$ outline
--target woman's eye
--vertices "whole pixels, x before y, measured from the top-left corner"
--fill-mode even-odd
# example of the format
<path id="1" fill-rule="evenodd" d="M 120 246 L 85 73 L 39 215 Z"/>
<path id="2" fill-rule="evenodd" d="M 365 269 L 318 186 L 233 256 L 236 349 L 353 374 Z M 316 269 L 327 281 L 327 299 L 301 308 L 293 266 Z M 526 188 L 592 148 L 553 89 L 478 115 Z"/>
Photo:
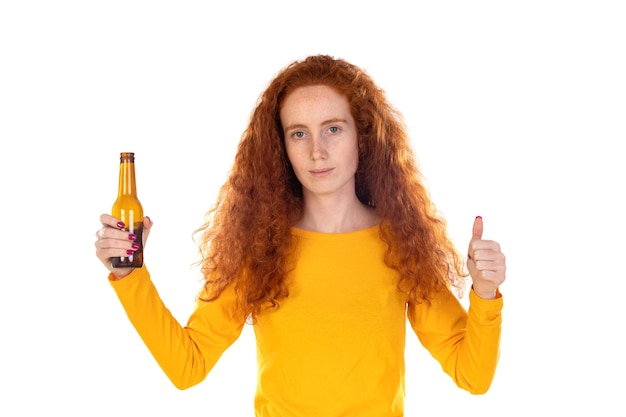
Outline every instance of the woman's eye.
<path id="1" fill-rule="evenodd" d="M 327 130 L 331 133 L 334 134 L 339 132 L 339 128 L 335 126 L 331 127 Z"/>
<path id="2" fill-rule="evenodd" d="M 293 133 L 293 137 L 297 139 L 301 139 L 304 138 L 305 134 L 303 133 L 305 132 L 299 131 Z"/>

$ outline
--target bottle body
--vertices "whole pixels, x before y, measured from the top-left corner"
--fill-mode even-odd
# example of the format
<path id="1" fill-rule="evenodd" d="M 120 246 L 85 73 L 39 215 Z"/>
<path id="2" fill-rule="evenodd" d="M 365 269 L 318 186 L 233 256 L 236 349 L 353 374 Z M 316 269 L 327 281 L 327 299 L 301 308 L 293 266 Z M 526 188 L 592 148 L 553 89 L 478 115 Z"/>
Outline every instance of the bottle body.
<path id="1" fill-rule="evenodd" d="M 118 194 L 117 198 L 112 207 L 111 215 L 116 218 L 120 219 L 125 225 L 125 230 L 137 236 L 135 242 L 140 246 L 134 253 L 124 257 L 117 257 L 112 259 L 112 266 L 116 268 L 135 268 L 143 266 L 143 243 L 142 239 L 143 231 L 143 208 L 137 196 L 137 192 L 135 174 L 134 153 L 126 152 L 120 153 L 120 164 Z"/>

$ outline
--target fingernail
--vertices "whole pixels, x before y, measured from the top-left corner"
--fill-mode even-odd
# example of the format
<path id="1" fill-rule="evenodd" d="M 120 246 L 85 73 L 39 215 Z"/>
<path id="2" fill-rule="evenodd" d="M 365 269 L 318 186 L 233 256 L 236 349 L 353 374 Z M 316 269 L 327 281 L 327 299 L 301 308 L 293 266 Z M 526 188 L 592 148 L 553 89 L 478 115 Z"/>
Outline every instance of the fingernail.
<path id="1" fill-rule="evenodd" d="M 139 244 L 135 243 L 133 243 L 132 246 L 133 249 L 137 249 L 141 246 Z"/>
<path id="2" fill-rule="evenodd" d="M 468 252 L 467 256 L 469 260 L 472 260 L 472 257 Z"/>
<path id="3" fill-rule="evenodd" d="M 130 235 L 129 233 L 128 239 L 133 241 L 136 240 L 136 235 L 131 233 Z"/>
<path id="4" fill-rule="evenodd" d="M 120 222 L 117 223 L 117 227 L 120 229 L 124 229 L 125 225 L 124 223 L 120 221 Z"/>
<path id="5" fill-rule="evenodd" d="M 126 251 L 127 255 L 133 255 L 134 253 L 134 251 L 132 250 L 128 250 Z"/>
<path id="6" fill-rule="evenodd" d="M 476 219 L 482 219 L 482 216 L 478 215 L 480 216 L 476 216 Z"/>

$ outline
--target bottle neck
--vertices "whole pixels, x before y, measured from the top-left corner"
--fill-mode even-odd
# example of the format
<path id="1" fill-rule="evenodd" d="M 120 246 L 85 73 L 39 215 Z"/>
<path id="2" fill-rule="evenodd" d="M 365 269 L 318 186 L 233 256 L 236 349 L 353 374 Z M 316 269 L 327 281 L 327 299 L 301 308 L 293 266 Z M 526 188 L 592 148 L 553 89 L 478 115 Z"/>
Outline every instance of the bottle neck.
<path id="1" fill-rule="evenodd" d="M 135 171 L 134 162 L 126 161 L 121 161 L 120 164 L 119 185 L 118 190 L 118 196 L 132 196 L 136 198 L 137 194 L 135 178 Z"/>

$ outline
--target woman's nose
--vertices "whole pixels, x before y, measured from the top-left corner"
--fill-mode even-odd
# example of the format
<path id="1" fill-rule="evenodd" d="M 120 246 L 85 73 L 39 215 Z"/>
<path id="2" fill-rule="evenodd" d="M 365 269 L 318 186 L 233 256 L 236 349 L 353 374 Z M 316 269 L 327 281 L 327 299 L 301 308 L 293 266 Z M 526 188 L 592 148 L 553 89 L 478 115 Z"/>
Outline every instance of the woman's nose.
<path id="1" fill-rule="evenodd" d="M 312 142 L 312 146 L 311 155 L 313 160 L 326 159 L 328 155 L 327 152 L 327 147 L 324 138 L 318 135 L 313 138 Z"/>

